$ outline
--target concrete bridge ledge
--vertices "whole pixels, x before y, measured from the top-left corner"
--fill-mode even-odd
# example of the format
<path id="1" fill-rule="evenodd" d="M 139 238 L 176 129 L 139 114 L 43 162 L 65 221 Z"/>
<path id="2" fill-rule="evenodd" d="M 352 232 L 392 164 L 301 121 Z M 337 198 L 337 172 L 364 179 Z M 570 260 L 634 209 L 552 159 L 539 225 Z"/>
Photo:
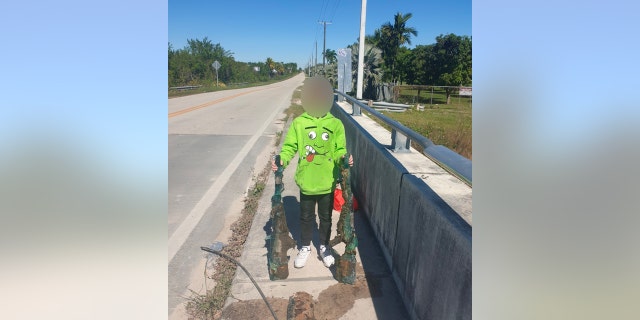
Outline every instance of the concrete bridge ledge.
<path id="1" fill-rule="evenodd" d="M 389 150 L 389 154 L 398 160 L 404 167 L 407 173 L 412 174 L 421 179 L 431 188 L 468 223 L 472 226 L 472 188 L 447 172 L 435 163 L 419 152 L 412 148 L 410 153 L 396 153 Z M 387 147 L 391 146 L 391 132 L 364 114 L 361 116 L 351 118 L 355 121 L 364 129 L 380 144 Z M 352 106 L 348 102 L 344 101 L 335 103 L 348 114 L 352 114 Z"/>

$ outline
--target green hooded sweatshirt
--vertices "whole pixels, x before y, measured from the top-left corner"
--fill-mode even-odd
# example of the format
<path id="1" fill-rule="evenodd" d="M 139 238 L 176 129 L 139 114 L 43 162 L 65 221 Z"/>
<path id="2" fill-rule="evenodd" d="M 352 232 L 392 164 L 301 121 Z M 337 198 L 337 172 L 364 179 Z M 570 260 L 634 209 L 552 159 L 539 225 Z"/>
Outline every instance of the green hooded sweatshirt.
<path id="1" fill-rule="evenodd" d="M 336 178 L 334 170 L 346 153 L 346 139 L 342 122 L 329 113 L 319 118 L 314 117 L 305 112 L 293 120 L 287 134 L 280 155 L 285 168 L 299 151 L 299 159 L 295 176 L 295 180 L 302 193 L 308 195 L 317 195 L 331 193 L 335 185 Z"/>

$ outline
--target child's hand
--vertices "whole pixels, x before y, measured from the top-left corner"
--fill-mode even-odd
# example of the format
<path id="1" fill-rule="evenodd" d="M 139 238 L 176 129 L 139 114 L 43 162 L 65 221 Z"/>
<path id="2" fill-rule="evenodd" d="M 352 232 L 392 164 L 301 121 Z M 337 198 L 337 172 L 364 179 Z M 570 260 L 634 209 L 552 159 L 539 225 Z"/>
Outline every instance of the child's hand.
<path id="1" fill-rule="evenodd" d="M 272 159 L 272 169 L 274 172 L 277 171 L 278 167 L 275 162 L 275 159 Z M 280 164 L 282 167 L 283 163 L 282 160 L 280 160 Z"/>
<path id="2" fill-rule="evenodd" d="M 353 165 L 353 158 L 351 154 L 349 157 L 348 163 L 351 168 Z M 344 159 L 344 156 L 342 156 L 342 159 Z"/>

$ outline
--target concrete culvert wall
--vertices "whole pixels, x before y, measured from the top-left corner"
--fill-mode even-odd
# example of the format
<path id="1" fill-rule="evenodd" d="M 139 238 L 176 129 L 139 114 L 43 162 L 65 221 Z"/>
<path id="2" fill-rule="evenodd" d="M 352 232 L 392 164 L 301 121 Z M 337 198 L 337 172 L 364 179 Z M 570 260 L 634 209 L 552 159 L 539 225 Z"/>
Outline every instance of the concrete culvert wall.
<path id="1" fill-rule="evenodd" d="M 384 252 L 387 261 L 410 315 L 416 319 L 471 319 L 471 237 L 472 227 L 465 221 L 422 180 L 408 173 L 405 167 L 341 108 L 334 104 L 331 113 L 341 120 L 345 127 L 348 151 L 354 155 L 355 165 L 352 170 L 352 187 L 360 208 L 366 215 Z"/>

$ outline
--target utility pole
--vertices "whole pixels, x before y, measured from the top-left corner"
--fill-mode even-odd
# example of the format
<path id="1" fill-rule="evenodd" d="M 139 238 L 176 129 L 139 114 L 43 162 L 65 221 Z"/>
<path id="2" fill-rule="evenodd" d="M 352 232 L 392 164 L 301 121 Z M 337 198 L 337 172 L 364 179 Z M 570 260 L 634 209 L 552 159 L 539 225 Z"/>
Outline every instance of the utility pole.
<path id="1" fill-rule="evenodd" d="M 314 70 L 314 76 L 318 75 L 317 74 L 317 39 L 315 42 L 315 53 Z"/>
<path id="2" fill-rule="evenodd" d="M 361 0 L 361 7 L 360 28 L 360 32 L 358 54 L 358 69 L 357 78 L 356 99 L 362 99 L 363 89 L 363 83 L 364 63 L 365 41 L 365 32 L 366 10 L 366 0 Z"/>
<path id="3" fill-rule="evenodd" d="M 323 67 L 322 72 L 323 70 L 323 75 L 326 76 L 325 66 L 326 58 L 326 26 L 327 24 L 331 24 L 331 22 L 323 21 L 319 21 L 317 22 L 323 24 L 324 28 L 323 37 L 324 38 L 323 43 Z"/>

